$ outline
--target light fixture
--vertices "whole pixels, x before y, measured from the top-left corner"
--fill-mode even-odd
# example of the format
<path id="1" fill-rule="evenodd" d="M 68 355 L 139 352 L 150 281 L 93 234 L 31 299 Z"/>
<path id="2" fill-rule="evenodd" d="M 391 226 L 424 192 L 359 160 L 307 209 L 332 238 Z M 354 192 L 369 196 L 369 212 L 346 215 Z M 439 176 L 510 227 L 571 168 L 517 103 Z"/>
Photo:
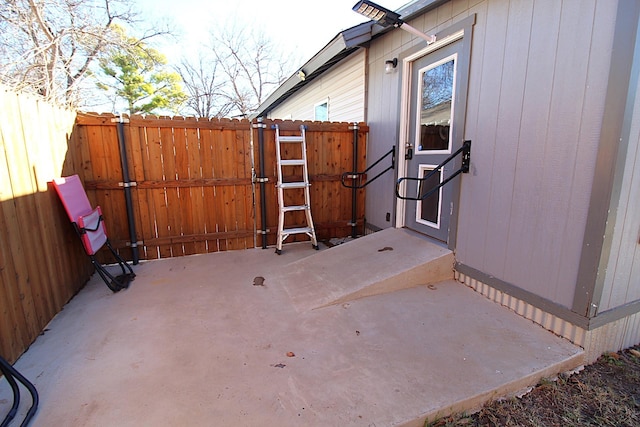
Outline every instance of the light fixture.
<path id="1" fill-rule="evenodd" d="M 396 27 L 402 26 L 403 22 L 400 18 L 400 15 L 394 12 L 384 8 L 372 2 L 366 0 L 362 0 L 353 7 L 353 10 L 374 21 L 385 27 L 392 25 Z"/>
<path id="2" fill-rule="evenodd" d="M 385 72 L 386 74 L 390 74 L 396 68 L 398 63 L 398 59 L 396 58 L 391 59 L 393 60 L 386 60 L 385 63 Z"/>
<path id="3" fill-rule="evenodd" d="M 436 41 L 436 35 L 427 35 L 405 23 L 400 17 L 400 15 L 392 11 L 382 7 L 368 0 L 360 0 L 352 9 L 352 10 L 376 22 L 383 27 L 387 27 L 392 25 L 397 28 L 400 28 L 417 36 L 427 41 L 427 45 Z"/>
<path id="4" fill-rule="evenodd" d="M 298 78 L 302 81 L 305 81 L 306 77 L 306 72 L 305 74 L 304 70 L 300 69 L 297 74 Z"/>

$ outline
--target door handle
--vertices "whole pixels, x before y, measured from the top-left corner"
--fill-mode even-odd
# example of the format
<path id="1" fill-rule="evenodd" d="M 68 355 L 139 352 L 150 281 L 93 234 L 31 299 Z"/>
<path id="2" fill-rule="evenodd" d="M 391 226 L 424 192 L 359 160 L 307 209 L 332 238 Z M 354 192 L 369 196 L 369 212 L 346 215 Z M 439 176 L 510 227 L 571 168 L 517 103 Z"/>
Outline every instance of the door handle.
<path id="1" fill-rule="evenodd" d="M 407 143 L 405 147 L 406 147 L 405 156 L 405 160 L 411 160 L 413 157 L 413 148 L 412 144 Z"/>

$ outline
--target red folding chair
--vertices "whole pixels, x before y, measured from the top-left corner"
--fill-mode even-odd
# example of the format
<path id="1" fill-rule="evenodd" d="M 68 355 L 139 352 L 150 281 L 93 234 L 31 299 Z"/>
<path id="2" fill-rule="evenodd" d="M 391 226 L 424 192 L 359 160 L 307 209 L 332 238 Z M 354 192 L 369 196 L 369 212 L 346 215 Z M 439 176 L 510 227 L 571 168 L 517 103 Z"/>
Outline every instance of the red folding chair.
<path id="1" fill-rule="evenodd" d="M 96 270 L 107 285 L 114 293 L 128 287 L 130 283 L 135 277 L 132 268 L 114 250 L 109 241 L 100 206 L 92 208 L 78 175 L 54 179 L 53 185 L 64 206 L 69 218 L 82 241 L 85 251 L 89 256 Z M 94 254 L 105 245 L 108 247 L 123 273 L 114 277 L 106 268 L 97 261 Z"/>

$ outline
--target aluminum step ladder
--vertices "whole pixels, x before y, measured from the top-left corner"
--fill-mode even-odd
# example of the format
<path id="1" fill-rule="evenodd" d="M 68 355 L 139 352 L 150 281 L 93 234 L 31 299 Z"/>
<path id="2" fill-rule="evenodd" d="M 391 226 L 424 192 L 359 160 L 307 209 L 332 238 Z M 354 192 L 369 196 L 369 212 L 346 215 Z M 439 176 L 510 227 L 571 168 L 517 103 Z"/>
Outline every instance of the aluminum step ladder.
<path id="1" fill-rule="evenodd" d="M 301 135 L 291 136 L 281 136 L 278 125 L 274 125 L 276 140 L 276 148 L 278 172 L 277 190 L 278 194 L 279 214 L 276 254 L 281 255 L 283 242 L 291 235 L 298 234 L 305 234 L 310 237 L 313 248 L 317 250 L 318 245 L 311 213 L 310 195 L 306 148 L 305 125 L 300 126 Z M 285 213 L 304 211 L 306 219 L 306 226 L 301 227 L 285 228 Z M 302 181 L 284 182 L 283 168 L 291 169 L 302 166 Z M 304 194 L 304 204 L 286 205 L 285 200 L 285 190 L 300 200 L 300 192 Z M 283 144 L 289 144 L 291 150 L 282 147 Z M 294 148 L 294 144 L 300 148 Z M 297 157 L 290 159 L 292 155 Z M 289 154 L 290 151 L 296 154 Z M 286 158 L 282 158 L 284 153 Z"/>

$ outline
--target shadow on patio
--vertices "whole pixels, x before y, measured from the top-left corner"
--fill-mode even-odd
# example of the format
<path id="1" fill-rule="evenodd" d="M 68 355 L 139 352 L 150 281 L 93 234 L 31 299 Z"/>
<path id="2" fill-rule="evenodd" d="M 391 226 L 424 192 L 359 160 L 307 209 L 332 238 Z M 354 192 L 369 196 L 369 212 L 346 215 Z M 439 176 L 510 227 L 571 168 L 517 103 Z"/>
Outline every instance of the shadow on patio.
<path id="1" fill-rule="evenodd" d="M 378 233 L 317 253 L 306 243 L 286 245 L 281 257 L 262 249 L 224 252 L 146 262 L 136 267 L 137 278 L 127 290 L 114 295 L 96 276 L 63 310 L 14 366 L 35 384 L 40 394 L 40 405 L 32 426 L 212 426 L 301 426 L 372 426 L 423 425 L 425 418 L 475 408 L 488 399 L 522 390 L 541 379 L 581 365 L 584 351 L 453 280 L 406 288 L 391 285 L 390 292 L 364 297 L 351 291 L 353 298 L 335 298 L 333 305 L 307 303 L 323 276 L 352 279 L 363 273 L 376 277 L 376 267 L 402 253 L 398 241 L 410 241 L 401 229 Z M 11 405 L 11 391 L 3 379 L 0 389 L 0 413 L 5 413 Z M 347 255 L 331 256 L 337 248 L 369 261 L 367 265 L 356 265 Z M 26 396 L 20 408 L 23 415 L 30 402 Z"/>

